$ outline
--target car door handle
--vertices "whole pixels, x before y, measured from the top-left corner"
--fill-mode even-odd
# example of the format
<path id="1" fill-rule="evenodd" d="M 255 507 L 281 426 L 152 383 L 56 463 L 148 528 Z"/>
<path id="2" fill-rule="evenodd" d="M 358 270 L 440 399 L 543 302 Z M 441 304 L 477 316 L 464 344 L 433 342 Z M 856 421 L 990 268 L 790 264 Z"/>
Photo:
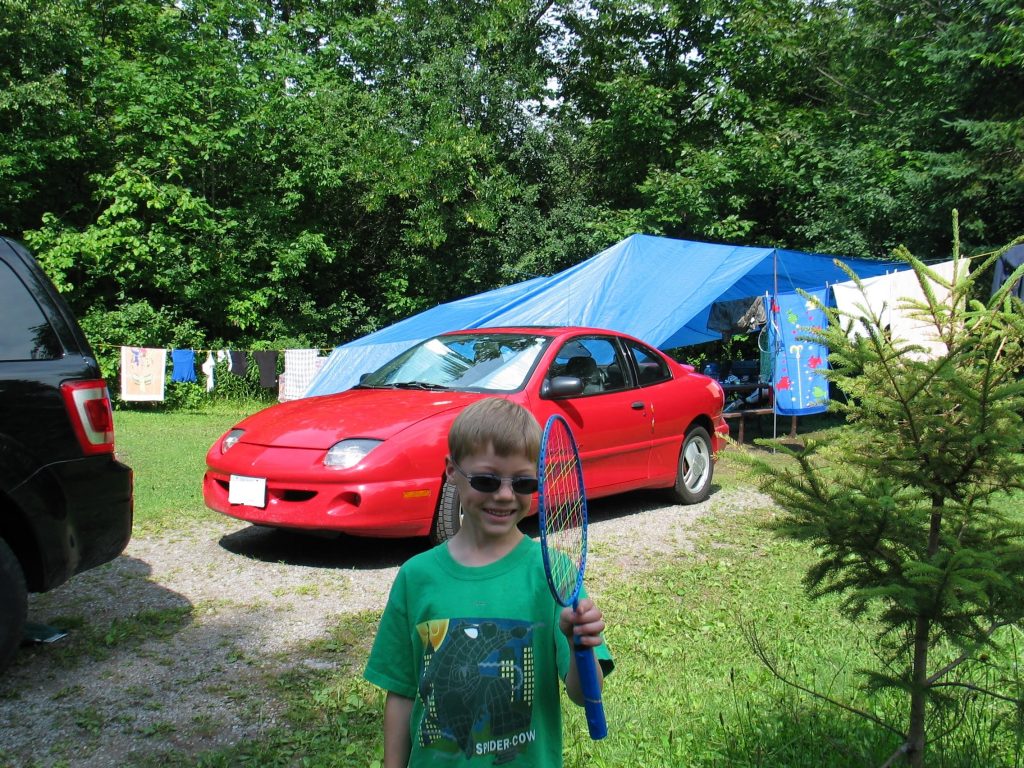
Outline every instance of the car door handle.
<path id="1" fill-rule="evenodd" d="M 645 406 L 645 403 L 641 401 L 636 401 L 631 404 L 631 408 L 635 410 L 643 410 Z"/>

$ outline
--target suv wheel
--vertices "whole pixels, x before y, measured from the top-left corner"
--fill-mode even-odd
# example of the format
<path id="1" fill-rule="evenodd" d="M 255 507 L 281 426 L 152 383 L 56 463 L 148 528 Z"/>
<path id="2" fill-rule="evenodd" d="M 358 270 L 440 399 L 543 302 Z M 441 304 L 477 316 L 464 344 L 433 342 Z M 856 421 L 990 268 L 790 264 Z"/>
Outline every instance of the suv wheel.
<path id="1" fill-rule="evenodd" d="M 0 538 L 0 671 L 10 663 L 21 642 L 27 613 L 27 591 L 25 579 L 19 561 L 4 540 Z"/>

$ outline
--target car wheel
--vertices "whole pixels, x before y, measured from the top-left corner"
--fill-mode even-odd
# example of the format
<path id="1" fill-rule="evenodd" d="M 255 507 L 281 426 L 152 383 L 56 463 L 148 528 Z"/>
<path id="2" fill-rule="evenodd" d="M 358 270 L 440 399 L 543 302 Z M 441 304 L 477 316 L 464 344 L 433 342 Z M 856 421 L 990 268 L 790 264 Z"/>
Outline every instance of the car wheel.
<path id="1" fill-rule="evenodd" d="M 431 542 L 436 545 L 444 542 L 454 536 L 461 526 L 462 510 L 458 490 L 455 484 L 446 479 L 442 487 L 437 511 L 430 535 Z"/>
<path id="2" fill-rule="evenodd" d="M 713 476 L 714 464 L 711 442 L 708 432 L 703 427 L 693 427 L 685 436 L 678 463 L 677 477 L 672 494 L 676 501 L 685 504 L 694 504 L 705 500 L 709 495 Z"/>
<path id="3" fill-rule="evenodd" d="M 19 561 L 4 540 L 0 539 L 0 671 L 9 664 L 21 642 L 27 613 L 27 591 L 25 579 Z"/>

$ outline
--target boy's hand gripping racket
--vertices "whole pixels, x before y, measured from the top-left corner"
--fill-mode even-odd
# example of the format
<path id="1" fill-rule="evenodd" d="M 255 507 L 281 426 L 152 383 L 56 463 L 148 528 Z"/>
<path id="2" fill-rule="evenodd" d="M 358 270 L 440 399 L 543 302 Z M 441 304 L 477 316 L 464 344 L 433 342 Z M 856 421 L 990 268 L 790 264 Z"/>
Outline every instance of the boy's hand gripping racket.
<path id="1" fill-rule="evenodd" d="M 587 509 L 582 470 L 575 440 L 566 420 L 557 414 L 549 418 L 543 432 L 539 462 L 539 508 L 541 543 L 546 576 L 555 600 L 563 606 L 576 609 L 583 581 L 587 548 Z M 575 643 L 574 648 L 577 669 L 585 701 L 585 709 L 591 738 L 597 740 L 606 737 L 607 730 L 593 649 Z"/>

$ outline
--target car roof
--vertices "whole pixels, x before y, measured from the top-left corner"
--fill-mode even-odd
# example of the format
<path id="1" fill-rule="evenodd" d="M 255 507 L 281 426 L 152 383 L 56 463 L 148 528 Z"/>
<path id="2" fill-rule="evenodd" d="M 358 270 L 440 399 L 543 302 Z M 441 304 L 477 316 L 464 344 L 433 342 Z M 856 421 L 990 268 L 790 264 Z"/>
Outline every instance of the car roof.
<path id="1" fill-rule="evenodd" d="M 460 334 L 493 333 L 524 333 L 551 336 L 557 336 L 577 333 L 625 336 L 629 335 L 607 329 L 583 326 L 518 325 L 516 326 L 505 326 L 483 327 L 453 330 L 440 334 L 445 336 Z"/>

